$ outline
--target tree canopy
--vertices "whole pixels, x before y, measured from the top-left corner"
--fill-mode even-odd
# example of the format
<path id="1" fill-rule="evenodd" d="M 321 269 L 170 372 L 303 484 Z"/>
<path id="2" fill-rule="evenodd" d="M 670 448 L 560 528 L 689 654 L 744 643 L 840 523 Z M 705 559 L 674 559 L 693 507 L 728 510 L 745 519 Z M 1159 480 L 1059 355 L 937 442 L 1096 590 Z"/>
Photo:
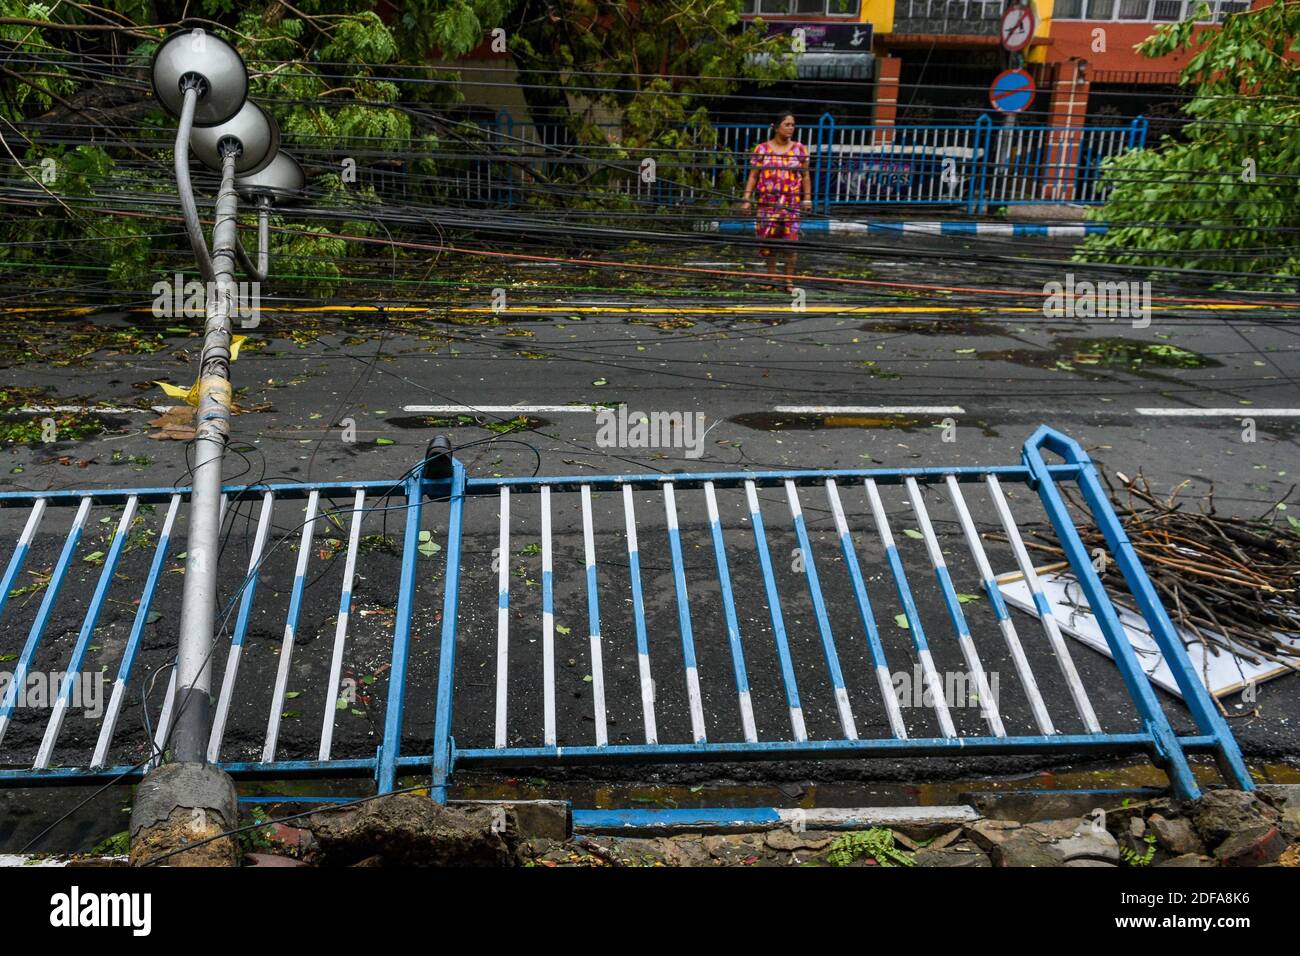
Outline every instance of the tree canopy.
<path id="1" fill-rule="evenodd" d="M 250 95 L 279 121 L 285 144 L 309 167 L 313 205 L 336 207 L 376 202 L 367 182 L 345 183 L 338 161 L 348 156 L 360 167 L 401 169 L 403 194 L 412 202 L 457 204 L 445 170 L 474 161 L 475 152 L 501 148 L 468 120 L 458 74 L 446 65 L 482 46 L 499 27 L 537 121 L 553 123 L 594 162 L 558 166 L 560 173 L 529 194 L 537 201 L 573 203 L 577 194 L 598 195 L 636 159 L 653 155 L 664 177 L 699 178 L 691 149 L 713 147 L 706 98 L 735 90 L 743 78 L 767 79 L 789 73 L 791 58 L 752 55 L 782 52 L 784 42 L 740 21 L 740 0 L 396 0 L 266 0 L 246 6 L 231 0 L 193 0 L 189 3 L 106 0 L 102 4 L 0 0 L 0 160 L 31 199 L 0 207 L 0 241 L 10 243 L 10 258 L 48 266 L 49 242 L 79 242 L 78 253 L 108 265 L 110 286 L 138 288 L 176 243 L 145 215 L 95 217 L 88 210 L 110 206 L 119 214 L 123 196 L 171 193 L 169 157 L 175 125 L 147 93 L 149 60 L 159 41 L 181 27 L 205 27 L 236 45 L 250 69 Z M 351 244 L 328 238 L 322 225 L 309 225 L 274 240 L 279 263 L 324 292 L 329 289 Z M 361 217 L 333 225 L 336 233 L 373 236 L 377 225 Z M 49 281 L 63 281 L 67 272 L 49 268 Z"/>
<path id="2" fill-rule="evenodd" d="M 1181 49 L 1191 53 L 1179 81 L 1192 95 L 1183 108 L 1191 118 L 1178 135 L 1165 137 L 1160 143 L 1107 160 L 1103 175 L 1109 198 L 1090 215 L 1111 224 L 1106 235 L 1088 237 L 1079 258 L 1142 266 L 1173 266 L 1241 273 L 1224 285 L 1261 284 L 1246 274 L 1296 276 L 1300 269 L 1300 254 L 1292 237 L 1300 230 L 1300 137 L 1294 135 L 1300 115 L 1300 3 L 1291 0 L 1228 16 L 1219 29 L 1202 27 L 1195 22 L 1205 7 L 1184 22 L 1163 26 L 1138 47 L 1143 56 L 1158 57 Z"/>

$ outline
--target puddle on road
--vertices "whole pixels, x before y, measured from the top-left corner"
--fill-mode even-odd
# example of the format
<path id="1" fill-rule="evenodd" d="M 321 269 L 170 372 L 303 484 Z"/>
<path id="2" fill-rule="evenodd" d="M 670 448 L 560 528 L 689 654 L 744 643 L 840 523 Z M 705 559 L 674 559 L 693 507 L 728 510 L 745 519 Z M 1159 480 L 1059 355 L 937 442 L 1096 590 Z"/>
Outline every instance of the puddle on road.
<path id="1" fill-rule="evenodd" d="M 742 414 L 728 418 L 727 422 L 756 430 L 768 431 L 807 430 L 848 428 L 857 429 L 877 429 L 894 431 L 911 432 L 921 429 L 940 427 L 942 416 L 926 419 L 902 415 L 798 414 L 785 414 L 770 412 L 754 412 Z M 963 422 L 963 427 L 975 426 L 980 428 L 985 437 L 997 438 L 1001 436 L 984 421 Z"/>
<path id="2" fill-rule="evenodd" d="M 1068 370 L 1085 370 L 1092 367 L 1141 373 L 1150 370 L 1195 369 L 1222 367 L 1222 363 L 1201 354 L 1164 342 L 1155 342 L 1116 337 L 1108 338 L 1060 338 L 1044 349 L 1013 349 L 981 351 L 975 354 L 977 359 L 1005 361 L 1028 367 Z"/>
<path id="3" fill-rule="evenodd" d="M 895 416 L 828 415 L 814 414 L 784 414 L 768 412 L 753 412 L 730 417 L 728 422 L 752 429 L 770 431 L 819 429 L 824 428 L 877 428 L 905 431 L 909 432 L 921 427 L 928 427 L 929 423 L 915 418 Z"/>
<path id="4" fill-rule="evenodd" d="M 498 434 L 506 434 L 518 431 L 534 429 L 553 424 L 550 420 L 539 417 L 523 415 L 507 418 L 489 413 L 442 416 L 423 415 L 391 417 L 384 420 L 387 424 L 403 429 L 433 429 L 467 427 L 481 427 Z"/>
<path id="5" fill-rule="evenodd" d="M 1008 335 L 1008 328 L 972 319 L 947 317 L 943 318 L 935 317 L 904 320 L 890 319 L 877 322 L 869 321 L 859 327 L 862 331 L 876 333 L 889 333 L 931 335 Z"/>

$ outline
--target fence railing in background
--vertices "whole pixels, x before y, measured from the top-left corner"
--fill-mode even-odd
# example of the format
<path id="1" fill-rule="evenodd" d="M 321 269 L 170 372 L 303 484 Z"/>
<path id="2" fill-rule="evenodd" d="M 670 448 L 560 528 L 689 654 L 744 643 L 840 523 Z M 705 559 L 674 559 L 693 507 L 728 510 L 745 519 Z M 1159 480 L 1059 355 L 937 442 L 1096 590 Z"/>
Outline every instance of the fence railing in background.
<path id="1" fill-rule="evenodd" d="M 809 148 L 814 208 L 828 214 L 832 207 L 871 205 L 957 206 L 974 215 L 993 206 L 1064 202 L 1095 204 L 1105 200 L 1100 168 L 1105 159 L 1145 145 L 1149 122 L 1142 116 L 1118 126 L 999 125 L 985 115 L 972 124 L 887 126 L 841 123 L 827 113 L 801 130 L 798 139 Z M 591 182 L 650 206 L 723 205 L 739 201 L 753 148 L 768 136 L 764 124 L 715 124 L 709 141 L 670 152 L 655 151 L 643 157 L 620 145 L 617 125 L 605 127 L 609 144 L 576 143 L 563 125 L 520 123 L 503 113 L 482 128 L 484 156 L 453 160 L 445 177 L 461 200 L 509 206 L 523 202 L 530 190 L 551 189 L 562 199 L 566 188 L 591 187 L 551 186 L 562 166 L 578 167 L 591 173 Z M 641 165 L 646 158 L 656 159 L 650 176 Z"/>

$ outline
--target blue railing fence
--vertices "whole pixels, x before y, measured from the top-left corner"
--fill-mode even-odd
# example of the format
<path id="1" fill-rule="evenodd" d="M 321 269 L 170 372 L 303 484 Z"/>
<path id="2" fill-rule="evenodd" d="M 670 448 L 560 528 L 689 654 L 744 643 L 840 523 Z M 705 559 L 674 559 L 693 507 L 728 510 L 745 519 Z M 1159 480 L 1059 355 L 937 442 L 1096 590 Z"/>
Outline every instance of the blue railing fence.
<path id="1" fill-rule="evenodd" d="M 814 208 L 828 215 L 833 208 L 881 205 L 948 206 L 976 215 L 997 206 L 1065 202 L 1097 204 L 1105 199 L 1100 173 L 1103 160 L 1145 145 L 1149 123 L 1143 116 L 1121 125 L 1060 126 L 1042 123 L 1001 124 L 984 115 L 969 124 L 889 125 L 843 123 L 827 112 L 801 129 L 797 138 L 809 148 Z M 704 130 L 684 131 L 687 145 L 675 150 L 649 150 L 644 158 L 621 144 L 618 125 L 605 124 L 606 144 L 574 143 L 563 125 L 519 122 L 504 112 L 482 126 L 486 156 L 465 161 L 452 176 L 461 198 L 508 206 L 523 202 L 527 191 L 544 187 L 565 164 L 605 176 L 592 181 L 652 206 L 726 205 L 738 201 L 754 147 L 768 136 L 763 123 L 721 123 Z M 656 166 L 647 176 L 644 159 L 654 157 Z"/>
<path id="2" fill-rule="evenodd" d="M 1073 439 L 1044 426 L 1025 443 L 1019 463 L 981 466 L 503 477 L 470 475 L 456 458 L 440 477 L 408 472 L 398 480 L 227 486 L 224 515 L 234 538 L 222 554 L 221 614 L 212 649 L 213 718 L 207 758 L 241 778 L 371 776 L 382 793 L 412 774 L 429 780 L 433 798 L 446 801 L 457 769 L 766 760 L 793 762 L 872 757 L 1147 753 L 1166 771 L 1175 794 L 1190 799 L 1200 791 L 1188 755 L 1211 753 L 1229 785 L 1253 787 L 1232 733 L 1202 684 L 1087 455 Z M 154 488 L 0 493 L 0 669 L 11 678 L 0 696 L 0 787 L 134 779 L 166 756 L 174 707 L 174 631 L 188 527 L 189 488 Z M 1178 684 L 1187 711 L 1168 706 L 1149 683 L 1075 522 L 1100 529 L 1113 562 Z M 1023 542 L 1029 527 L 1044 535 L 1049 524 L 1082 592 L 1077 607 L 1052 607 Z M 997 582 L 1012 557 L 990 535 L 1001 532 L 1034 599 L 1036 616 L 1008 607 Z M 1114 659 L 1103 663 L 1061 635 L 1073 614 L 1093 615 Z M 899 675 L 932 693 L 899 695 Z M 977 693 L 948 698 L 953 677 Z M 1066 488 L 1081 495 L 1087 511 L 1067 506 Z"/>

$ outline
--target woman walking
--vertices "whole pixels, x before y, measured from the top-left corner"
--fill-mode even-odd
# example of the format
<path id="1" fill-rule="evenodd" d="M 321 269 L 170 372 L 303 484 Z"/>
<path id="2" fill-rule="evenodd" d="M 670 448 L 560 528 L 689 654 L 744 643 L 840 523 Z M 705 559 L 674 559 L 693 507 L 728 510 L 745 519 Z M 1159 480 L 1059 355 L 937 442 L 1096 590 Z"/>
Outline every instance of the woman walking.
<path id="1" fill-rule="evenodd" d="M 791 244 L 784 247 L 785 267 L 785 289 L 792 292 L 796 257 L 793 244 L 798 238 L 801 208 L 811 207 L 811 185 L 807 147 L 793 139 L 796 127 L 795 115 L 787 111 L 780 114 L 770 128 L 771 138 L 755 147 L 751 161 L 751 169 L 744 189 L 742 210 L 748 212 L 752 201 L 757 198 L 756 233 L 760 240 L 778 240 Z M 776 288 L 777 268 L 775 250 L 770 246 L 761 244 L 759 252 L 767 261 L 768 274 L 773 278 L 772 288 Z"/>

